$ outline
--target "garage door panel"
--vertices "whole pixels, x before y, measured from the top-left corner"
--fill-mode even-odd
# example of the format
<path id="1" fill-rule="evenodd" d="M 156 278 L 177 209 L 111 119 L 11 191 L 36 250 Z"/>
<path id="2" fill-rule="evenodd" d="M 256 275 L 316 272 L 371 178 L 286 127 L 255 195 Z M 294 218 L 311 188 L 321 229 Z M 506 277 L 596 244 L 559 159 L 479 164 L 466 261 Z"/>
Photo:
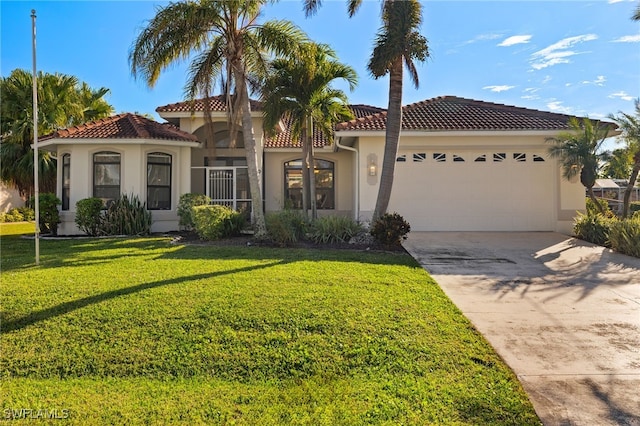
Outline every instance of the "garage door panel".
<path id="1" fill-rule="evenodd" d="M 402 214 L 409 222 L 414 230 L 437 231 L 553 231 L 554 193 L 555 171 L 550 161 L 533 161 L 534 153 L 542 159 L 542 153 L 501 151 L 497 156 L 490 152 L 459 153 L 440 150 L 436 152 L 427 152 L 419 156 L 420 161 L 413 161 L 414 153 L 407 151 L 402 152 L 408 161 L 397 163 L 393 190 L 389 210 Z M 463 158 L 464 161 L 453 162 L 453 158 Z M 482 157 L 487 161 L 474 161 Z"/>

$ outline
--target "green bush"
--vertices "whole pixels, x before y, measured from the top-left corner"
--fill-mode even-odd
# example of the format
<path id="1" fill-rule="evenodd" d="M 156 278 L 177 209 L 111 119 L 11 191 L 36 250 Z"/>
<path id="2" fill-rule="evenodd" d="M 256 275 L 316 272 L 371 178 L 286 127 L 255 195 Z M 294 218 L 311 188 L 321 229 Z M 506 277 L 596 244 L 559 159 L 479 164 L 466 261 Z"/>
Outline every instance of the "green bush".
<path id="1" fill-rule="evenodd" d="M 592 243 L 609 247 L 609 236 L 611 225 L 618 220 L 614 218 L 609 218 L 597 213 L 593 213 L 581 214 L 579 213 L 575 220 L 573 230 L 575 235 L 579 238 Z"/>
<path id="2" fill-rule="evenodd" d="M 640 202 L 636 202 L 631 202 L 629 207 L 629 211 L 631 215 L 632 215 L 637 212 L 640 212 Z"/>
<path id="3" fill-rule="evenodd" d="M 386 213 L 376 221 L 373 224 L 370 231 L 371 235 L 380 243 L 388 247 L 400 246 L 402 240 L 407 238 L 406 234 L 410 233 L 410 225 L 399 213 Z"/>
<path id="4" fill-rule="evenodd" d="M 269 236 L 275 243 L 281 246 L 287 246 L 295 243 L 303 237 L 308 228 L 308 222 L 302 211 L 286 209 L 285 210 L 268 214 L 265 219 Z"/>
<path id="5" fill-rule="evenodd" d="M 239 234 L 245 222 L 245 218 L 243 214 L 234 210 L 229 207 L 220 205 L 202 205 L 193 207 L 191 216 L 193 220 L 195 231 L 201 239 L 210 240 L 215 240 Z"/>
<path id="6" fill-rule="evenodd" d="M 128 196 L 124 194 L 119 198 L 112 202 L 105 212 L 101 226 L 101 233 L 105 235 L 145 235 L 150 233 L 152 218 L 151 214 L 146 208 L 146 203 L 141 202 L 136 195 Z"/>
<path id="7" fill-rule="evenodd" d="M 46 233 L 50 233 L 53 235 L 57 235 L 57 228 L 60 221 L 59 211 L 57 206 L 61 204 L 61 200 L 57 198 L 55 194 L 51 193 L 43 193 L 39 195 L 39 219 L 40 231 Z M 29 198 L 28 206 L 31 208 L 35 208 L 35 200 L 33 196 Z"/>
<path id="8" fill-rule="evenodd" d="M 613 221 L 611 224 L 609 232 L 609 241 L 612 249 L 628 255 L 640 258 L 640 214 L 635 214 L 632 218 L 623 220 Z"/>
<path id="9" fill-rule="evenodd" d="M 183 227 L 186 230 L 193 230 L 195 226 L 192 214 L 192 210 L 194 206 L 208 205 L 211 203 L 211 199 L 207 196 L 203 194 L 188 193 L 180 196 L 177 209 L 177 213 L 179 217 L 179 226 Z"/>
<path id="10" fill-rule="evenodd" d="M 103 218 L 102 214 L 103 204 L 102 199 L 93 197 L 80 200 L 76 203 L 76 211 L 75 222 L 79 229 L 91 236 L 96 236 L 100 235 Z"/>
<path id="11" fill-rule="evenodd" d="M 20 207 L 18 208 L 13 208 L 6 212 L 0 214 L 0 222 L 12 222 L 33 221 L 35 218 L 35 213 L 33 209 L 29 207 Z"/>
<path id="12" fill-rule="evenodd" d="M 596 205 L 590 197 L 586 197 L 586 211 L 588 215 L 601 214 L 596 206 Z M 607 201 L 603 199 L 597 198 L 598 202 L 602 207 L 605 215 L 607 218 L 611 218 L 616 217 L 615 213 L 611 210 L 609 205 Z"/>
<path id="13" fill-rule="evenodd" d="M 309 238 L 316 243 L 328 243 L 347 242 L 355 235 L 362 230 L 362 226 L 351 218 L 343 216 L 325 216 L 314 221 L 311 226 Z"/>

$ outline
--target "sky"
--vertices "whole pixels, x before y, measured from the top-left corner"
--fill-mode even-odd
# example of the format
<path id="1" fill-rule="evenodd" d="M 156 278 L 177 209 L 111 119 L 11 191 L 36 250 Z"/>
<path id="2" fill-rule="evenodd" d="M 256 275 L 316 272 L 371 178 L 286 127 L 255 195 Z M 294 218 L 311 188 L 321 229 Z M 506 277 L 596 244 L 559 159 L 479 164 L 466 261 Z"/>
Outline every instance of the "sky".
<path id="1" fill-rule="evenodd" d="M 430 58 L 419 66 L 419 88 L 415 88 L 406 77 L 403 98 L 404 105 L 440 96 L 450 95 L 541 110 L 601 119 L 620 111 L 634 113 L 634 99 L 640 97 L 640 23 L 630 19 L 639 0 L 557 1 L 442 1 L 422 1 L 424 18 L 421 33 L 429 40 Z M 112 90 L 106 98 L 116 111 L 149 114 L 159 121 L 163 121 L 155 112 L 156 107 L 183 100 L 187 63 L 179 64 L 164 72 L 153 89 L 132 77 L 127 60 L 131 45 L 147 21 L 153 17 L 158 7 L 166 6 L 169 2 L 155 1 L 2 1 L 0 5 L 0 71 L 4 78 L 17 68 L 32 70 L 31 9 L 37 10 L 37 70 L 74 75 L 94 88 L 105 87 Z M 312 40 L 330 45 L 337 53 L 340 61 L 353 67 L 359 75 L 358 87 L 348 94 L 350 103 L 371 105 L 386 108 L 388 100 L 388 78 L 373 79 L 366 68 L 380 24 L 380 0 L 365 0 L 354 18 L 348 19 L 345 0 L 324 0 L 317 14 L 305 19 L 301 0 L 282 0 L 265 8 L 262 19 L 288 19 L 303 29 Z M 347 85 L 337 86 L 348 92 Z"/>

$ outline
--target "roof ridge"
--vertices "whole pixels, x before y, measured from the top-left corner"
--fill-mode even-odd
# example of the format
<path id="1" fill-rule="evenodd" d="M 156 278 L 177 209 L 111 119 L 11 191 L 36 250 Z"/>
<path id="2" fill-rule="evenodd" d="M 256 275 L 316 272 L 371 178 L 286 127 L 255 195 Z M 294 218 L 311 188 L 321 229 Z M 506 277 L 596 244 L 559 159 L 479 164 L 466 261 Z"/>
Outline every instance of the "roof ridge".
<path id="1" fill-rule="evenodd" d="M 156 123 L 156 122 L 145 117 L 136 114 L 128 113 L 122 118 L 126 118 L 129 123 L 133 126 L 134 133 L 141 138 L 149 138 L 150 134 L 143 124 L 140 123 L 141 119 L 150 123 Z"/>

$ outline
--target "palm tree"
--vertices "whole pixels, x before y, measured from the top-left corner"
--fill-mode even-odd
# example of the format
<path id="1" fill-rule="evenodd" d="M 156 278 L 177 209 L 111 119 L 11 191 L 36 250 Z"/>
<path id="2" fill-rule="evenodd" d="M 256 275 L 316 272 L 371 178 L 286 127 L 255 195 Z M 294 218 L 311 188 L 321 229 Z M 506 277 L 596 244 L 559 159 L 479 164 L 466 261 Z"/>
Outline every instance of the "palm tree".
<path id="1" fill-rule="evenodd" d="M 419 87 L 419 80 L 414 61 L 424 61 L 429 57 L 428 40 L 419 33 L 419 28 L 422 23 L 422 7 L 419 0 L 382 0 L 382 18 L 383 24 L 377 34 L 374 49 L 367 68 L 376 79 L 389 74 L 389 93 L 383 162 L 381 173 L 379 190 L 372 220 L 376 220 L 387 211 L 392 189 L 397 152 L 402 122 L 403 63 L 405 65 L 415 87 Z M 321 4 L 321 0 L 304 0 L 304 6 L 307 16 L 315 13 Z M 354 15 L 362 4 L 362 0 L 347 0 L 349 17 Z"/>
<path id="2" fill-rule="evenodd" d="M 638 5 L 633 15 L 632 16 L 632 20 L 639 21 L 640 21 L 640 5 Z"/>
<path id="3" fill-rule="evenodd" d="M 579 175 L 581 184 L 587 189 L 588 195 L 597 207 L 600 213 L 604 214 L 604 210 L 595 197 L 593 190 L 598 174 L 599 163 L 602 157 L 600 149 L 608 135 L 609 129 L 587 118 L 581 121 L 573 116 L 569 121 L 570 131 L 563 132 L 556 137 L 546 139 L 553 144 L 549 149 L 549 153 L 552 158 L 558 158 L 562 161 L 563 177 L 570 181 Z"/>
<path id="4" fill-rule="evenodd" d="M 191 101 L 200 96 L 208 98 L 217 80 L 226 96 L 231 139 L 235 140 L 238 122 L 241 122 L 247 161 L 253 209 L 253 220 L 255 237 L 262 238 L 267 234 L 262 205 L 261 175 L 252 125 L 248 86 L 252 74 L 263 74 L 266 68 L 266 53 L 278 56 L 294 53 L 300 41 L 305 39 L 303 32 L 288 21 L 270 21 L 262 24 L 258 23 L 259 12 L 267 0 L 192 0 L 172 4 L 160 9 L 138 36 L 131 48 L 129 59 L 131 71 L 134 77 L 142 77 L 149 87 L 153 87 L 163 71 L 173 64 L 195 55 L 190 64 L 190 70 L 184 96 Z M 205 119 L 210 119 L 207 109 L 209 103 L 205 102 Z"/>
<path id="5" fill-rule="evenodd" d="M 292 137 L 300 139 L 303 153 L 302 166 L 303 200 L 302 207 L 306 216 L 310 206 L 313 220 L 317 217 L 317 209 L 316 205 L 313 142 L 314 129 L 323 133 L 330 142 L 333 136 L 333 126 L 337 123 L 353 118 L 353 114 L 348 107 L 346 95 L 341 91 L 331 87 L 332 82 L 339 79 L 347 81 L 352 91 L 357 82 L 357 75 L 353 69 L 337 61 L 336 53 L 326 45 L 306 42 L 298 58 L 287 58 L 277 59 L 272 62 L 263 92 L 265 127 L 270 133 L 284 115 L 288 116 L 292 122 Z"/>
<path id="6" fill-rule="evenodd" d="M 0 133 L 2 140 L 0 147 L 0 180 L 18 189 L 21 195 L 25 197 L 33 192 L 33 151 L 31 147 L 33 141 L 32 74 L 25 70 L 15 68 L 9 76 L 0 80 L 1 99 L 0 104 Z M 38 134 L 43 135 L 58 129 L 81 124 L 85 122 L 109 116 L 113 111 L 113 107 L 102 98 L 110 91 L 104 87 L 93 91 L 86 83 L 80 83 L 76 77 L 57 73 L 53 74 L 39 72 L 37 76 L 38 89 Z M 43 192 L 55 192 L 56 162 L 49 153 L 39 152 L 39 186 Z"/>
<path id="7" fill-rule="evenodd" d="M 610 116 L 618 125 L 622 132 L 621 139 L 626 142 L 626 148 L 632 158 L 632 167 L 627 186 L 624 194 L 623 203 L 623 218 L 627 217 L 629 213 L 629 209 L 630 197 L 640 171 L 640 99 L 635 99 L 635 115 L 619 112 L 619 116 Z"/>
<path id="8" fill-rule="evenodd" d="M 612 152 L 605 152 L 603 155 L 605 163 L 602 172 L 602 176 L 613 179 L 627 179 L 631 173 L 632 165 L 632 156 L 629 150 L 625 148 L 614 149 Z"/>

